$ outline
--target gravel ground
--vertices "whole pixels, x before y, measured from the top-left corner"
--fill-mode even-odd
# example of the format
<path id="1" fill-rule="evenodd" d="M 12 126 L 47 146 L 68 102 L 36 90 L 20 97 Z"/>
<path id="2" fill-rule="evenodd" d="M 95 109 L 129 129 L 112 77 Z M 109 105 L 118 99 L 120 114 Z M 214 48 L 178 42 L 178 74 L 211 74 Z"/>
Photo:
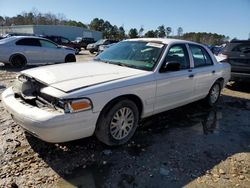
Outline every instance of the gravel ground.
<path id="1" fill-rule="evenodd" d="M 118 147 L 107 147 L 93 137 L 62 144 L 50 144 L 42 141 L 26 133 L 15 123 L 4 109 L 0 100 L 0 187 L 61 187 L 65 188 L 78 187 L 183 187 L 250 187 L 250 89 L 249 84 L 242 84 L 230 83 L 223 91 L 221 99 L 216 108 L 208 109 L 198 102 L 154 116 L 142 121 L 140 126 L 132 140 L 128 144 Z M 0 94 L 7 87 L 11 85 L 19 71 L 17 70 L 0 66 Z M 89 60 L 93 57 L 85 51 L 77 56 L 77 61 Z"/>

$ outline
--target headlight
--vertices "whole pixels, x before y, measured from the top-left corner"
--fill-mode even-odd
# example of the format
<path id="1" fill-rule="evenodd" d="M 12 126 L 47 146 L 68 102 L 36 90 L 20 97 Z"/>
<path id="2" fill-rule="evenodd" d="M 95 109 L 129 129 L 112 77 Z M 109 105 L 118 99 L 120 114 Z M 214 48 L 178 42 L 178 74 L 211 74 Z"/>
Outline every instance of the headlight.
<path id="1" fill-rule="evenodd" d="M 88 99 L 78 99 L 74 100 L 64 101 L 59 101 L 59 106 L 63 108 L 65 113 L 71 113 L 83 111 L 92 109 L 92 104 L 90 100 Z"/>

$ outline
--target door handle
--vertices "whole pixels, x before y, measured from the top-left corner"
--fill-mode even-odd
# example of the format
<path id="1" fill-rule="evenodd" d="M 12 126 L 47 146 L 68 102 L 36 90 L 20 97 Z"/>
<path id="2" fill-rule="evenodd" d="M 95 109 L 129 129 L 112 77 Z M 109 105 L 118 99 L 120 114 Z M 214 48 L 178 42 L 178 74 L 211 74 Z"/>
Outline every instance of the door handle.
<path id="1" fill-rule="evenodd" d="M 213 75 L 216 71 L 214 70 L 212 71 Z"/>
<path id="2" fill-rule="evenodd" d="M 193 78 L 194 76 L 194 74 L 190 74 L 189 77 L 189 78 Z"/>

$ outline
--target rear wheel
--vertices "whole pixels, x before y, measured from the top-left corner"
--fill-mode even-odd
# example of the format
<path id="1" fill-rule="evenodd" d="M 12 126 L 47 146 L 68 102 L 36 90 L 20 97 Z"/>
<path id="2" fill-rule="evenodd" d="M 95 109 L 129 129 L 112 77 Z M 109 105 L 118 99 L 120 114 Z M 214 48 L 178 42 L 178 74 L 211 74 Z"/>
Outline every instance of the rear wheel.
<path id="1" fill-rule="evenodd" d="M 106 107 L 108 108 L 104 109 L 99 118 L 97 123 L 97 127 L 95 133 L 98 139 L 104 143 L 108 145 L 120 145 L 125 143 L 133 136 L 138 125 L 139 114 L 138 109 L 135 103 L 130 100 L 126 99 L 123 99 L 111 107 Z"/>
<path id="2" fill-rule="evenodd" d="M 220 96 L 221 90 L 221 86 L 220 82 L 216 81 L 212 87 L 211 88 L 207 97 L 206 98 L 206 103 L 210 106 L 212 107 L 213 106 L 218 102 Z"/>
<path id="3" fill-rule="evenodd" d="M 65 62 L 76 62 L 76 59 L 74 55 L 70 54 L 71 55 L 67 55 L 65 59 Z"/>
<path id="4" fill-rule="evenodd" d="M 23 68 L 26 64 L 27 63 L 26 58 L 20 55 L 16 55 L 12 57 L 10 63 L 11 61 L 11 65 L 16 68 Z"/>

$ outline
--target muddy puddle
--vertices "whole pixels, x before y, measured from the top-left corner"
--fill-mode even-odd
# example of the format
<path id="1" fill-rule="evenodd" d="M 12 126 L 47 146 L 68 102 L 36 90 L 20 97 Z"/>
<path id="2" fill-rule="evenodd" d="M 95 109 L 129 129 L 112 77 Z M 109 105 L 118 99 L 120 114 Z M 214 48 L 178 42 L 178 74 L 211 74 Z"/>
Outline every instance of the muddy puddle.
<path id="1" fill-rule="evenodd" d="M 177 134 L 181 132 L 187 137 L 191 137 L 194 143 L 190 143 L 195 145 L 198 139 L 208 140 L 209 142 L 219 135 L 224 133 L 220 128 L 220 121 L 223 119 L 222 110 L 218 108 L 207 109 L 202 107 L 198 104 L 193 104 L 187 106 L 166 112 L 156 116 L 151 117 L 141 122 L 140 126 L 132 140 L 127 144 L 123 146 L 110 148 L 105 146 L 97 147 L 102 150 L 98 158 L 91 164 L 87 166 L 84 165 L 73 170 L 70 175 L 63 177 L 56 186 L 64 188 L 83 187 L 136 187 L 142 183 L 143 181 L 140 176 L 141 175 L 145 176 L 153 181 L 157 181 L 156 179 L 161 178 L 169 174 L 169 176 L 167 177 L 176 176 L 176 172 L 174 172 L 173 167 L 175 164 L 167 163 L 174 159 L 173 153 L 168 155 L 169 152 L 174 151 L 179 153 L 180 157 L 182 152 L 187 152 L 188 148 L 179 145 L 177 140 L 173 139 L 173 134 Z M 203 154 L 211 158 L 213 157 L 209 151 L 205 151 Z M 183 165 L 187 167 L 189 163 L 183 162 Z M 115 178 L 116 184 L 112 184 Z M 172 185 L 176 185 L 170 182 L 167 182 Z M 163 142 L 158 142 L 160 138 Z M 179 134 L 175 136 L 178 139 Z M 93 152 L 98 154 L 98 151 Z M 169 149 L 165 151 L 164 149 Z"/>

